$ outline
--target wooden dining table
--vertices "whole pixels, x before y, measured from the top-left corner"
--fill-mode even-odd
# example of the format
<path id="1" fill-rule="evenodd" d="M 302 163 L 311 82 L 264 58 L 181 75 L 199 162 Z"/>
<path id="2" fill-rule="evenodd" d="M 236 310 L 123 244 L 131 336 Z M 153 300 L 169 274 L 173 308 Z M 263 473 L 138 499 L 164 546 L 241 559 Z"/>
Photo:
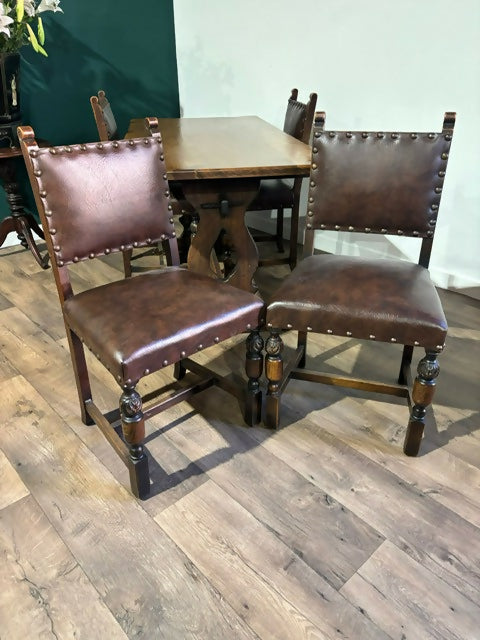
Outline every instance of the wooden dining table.
<path id="1" fill-rule="evenodd" d="M 233 245 L 235 258 L 233 268 L 225 278 L 230 284 L 249 291 L 255 291 L 254 274 L 258 266 L 258 249 L 247 227 L 245 215 L 249 205 L 257 193 L 261 179 L 308 176 L 311 162 L 311 147 L 256 116 L 235 117 L 159 118 L 159 128 L 162 138 L 168 179 L 180 184 L 185 198 L 194 208 L 199 217 L 188 254 L 188 267 L 199 272 L 218 277 L 212 268 L 211 252 L 220 234 L 224 231 Z M 144 118 L 131 119 L 126 138 L 138 138 L 149 134 Z"/>

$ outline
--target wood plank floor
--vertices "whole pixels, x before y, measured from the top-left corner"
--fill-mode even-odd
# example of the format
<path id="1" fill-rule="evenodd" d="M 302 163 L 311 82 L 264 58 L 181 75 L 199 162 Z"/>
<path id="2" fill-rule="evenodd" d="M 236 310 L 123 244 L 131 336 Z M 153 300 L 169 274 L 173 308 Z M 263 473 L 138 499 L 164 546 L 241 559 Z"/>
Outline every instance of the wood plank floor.
<path id="1" fill-rule="evenodd" d="M 51 270 L 41 271 L 29 253 L 17 246 L 0 250 L 0 640 L 72 639 L 259 640 L 343 639 L 358 640 L 480 640 L 480 302 L 453 292 L 441 292 L 450 327 L 447 348 L 441 359 L 434 414 L 430 413 L 419 457 L 407 459 L 401 451 L 408 410 L 401 400 L 293 380 L 286 391 L 280 430 L 243 427 L 240 410 L 228 395 L 214 388 L 150 420 L 147 426 L 154 489 L 150 500 L 139 502 L 130 494 L 126 470 L 97 428 L 82 425 L 59 306 Z M 394 381 L 401 351 L 394 346 L 312 335 L 312 364 L 358 376 L 376 367 L 376 377 Z M 243 375 L 243 339 L 234 339 L 197 356 L 218 369 Z M 79 289 L 122 274 L 118 255 L 77 266 L 74 285 Z M 105 410 L 117 404 L 119 389 L 103 368 L 90 357 L 95 397 Z M 288 271 L 286 266 L 260 270 L 256 280 L 266 299 Z M 150 378 L 171 380 L 169 370 Z"/>

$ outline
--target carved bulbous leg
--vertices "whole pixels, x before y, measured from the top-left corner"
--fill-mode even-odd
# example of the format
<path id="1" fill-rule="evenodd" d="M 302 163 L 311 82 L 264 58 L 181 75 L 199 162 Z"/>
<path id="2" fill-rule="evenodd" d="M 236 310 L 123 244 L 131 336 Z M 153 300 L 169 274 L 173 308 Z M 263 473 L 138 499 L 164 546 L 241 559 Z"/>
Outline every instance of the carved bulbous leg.
<path id="1" fill-rule="evenodd" d="M 145 428 L 144 417 L 142 409 L 142 401 L 141 397 L 134 387 L 125 387 L 120 399 L 120 410 L 123 436 L 129 448 L 129 462 L 128 467 L 129 471 L 131 488 L 134 495 L 140 498 L 144 498 L 149 494 L 150 488 L 150 483 L 148 463 L 148 459 L 144 451 L 143 442 L 145 435 Z"/>
<path id="2" fill-rule="evenodd" d="M 249 426 L 253 426 L 257 424 L 261 421 L 262 393 L 260 388 L 259 379 L 263 371 L 263 358 L 262 351 L 264 346 L 264 342 L 258 330 L 251 331 L 246 341 L 246 363 L 245 367 L 248 380 L 245 407 L 245 413 L 244 417 L 245 421 Z"/>
<path id="3" fill-rule="evenodd" d="M 281 386 L 283 375 L 283 362 L 282 358 L 283 342 L 277 329 L 272 329 L 265 345 L 266 355 L 265 366 L 268 383 L 266 402 L 266 410 L 265 425 L 272 428 L 278 428 L 280 416 Z"/>
<path id="4" fill-rule="evenodd" d="M 426 409 L 432 402 L 435 390 L 435 380 L 438 375 L 440 370 L 437 359 L 438 350 L 426 350 L 426 354 L 420 361 L 417 368 L 418 374 L 414 382 L 412 395 L 413 405 L 411 412 L 404 444 L 404 454 L 411 456 L 416 456 L 419 450 L 425 424 Z"/>

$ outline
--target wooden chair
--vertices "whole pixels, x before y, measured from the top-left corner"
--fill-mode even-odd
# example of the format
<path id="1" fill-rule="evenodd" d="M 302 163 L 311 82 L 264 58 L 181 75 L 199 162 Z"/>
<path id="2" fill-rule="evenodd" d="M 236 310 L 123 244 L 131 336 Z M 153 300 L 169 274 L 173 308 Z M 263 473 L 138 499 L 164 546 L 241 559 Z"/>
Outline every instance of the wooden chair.
<path id="1" fill-rule="evenodd" d="M 253 237 L 256 242 L 275 240 L 279 252 L 284 252 L 283 236 L 284 222 L 284 209 L 292 209 L 291 226 L 288 256 L 279 258 L 268 258 L 259 260 L 259 266 L 267 266 L 281 264 L 289 264 L 291 269 L 295 267 L 297 260 L 297 245 L 298 239 L 300 195 L 303 178 L 299 177 L 292 179 L 265 179 L 261 181 L 259 191 L 255 199 L 248 207 L 248 211 L 265 211 L 276 210 L 276 234 L 269 234 L 253 232 Z M 310 139 L 317 98 L 317 93 L 311 93 L 308 103 L 298 101 L 298 90 L 294 88 L 288 101 L 283 130 L 288 134 L 308 144 L 310 143 Z"/>
<path id="2" fill-rule="evenodd" d="M 437 356 L 443 349 L 447 330 L 447 324 L 438 295 L 429 275 L 428 268 L 455 120 L 455 113 L 446 113 L 442 131 L 438 133 L 405 133 L 324 131 L 325 113 L 319 112 L 315 118 L 312 159 L 305 239 L 305 257 L 283 282 L 267 308 L 267 322 L 270 332 L 266 345 L 266 373 L 268 380 L 266 424 L 274 428 L 279 425 L 281 396 L 290 378 L 344 386 L 406 397 L 411 408 L 404 448 L 406 455 L 417 455 L 423 433 L 425 413 L 433 398 L 436 378 L 439 372 Z M 392 343 L 404 344 L 398 384 L 386 384 L 306 370 L 307 337 L 310 332 Z M 323 254 L 314 254 L 314 237 L 317 230 L 405 236 L 422 239 L 418 265 L 406 261 Z M 282 329 L 298 331 L 298 345 L 292 361 L 284 367 L 280 333 Z M 425 348 L 425 355 L 418 364 L 418 373 L 411 392 L 410 367 L 413 351 L 416 346 Z"/>
<path id="3" fill-rule="evenodd" d="M 180 186 L 176 183 L 170 183 L 170 202 L 172 206 L 173 215 L 178 218 L 183 227 L 184 231 L 178 240 L 180 255 L 180 259 L 182 263 L 187 261 L 188 250 L 190 245 L 190 226 L 194 212 L 193 207 L 184 199 Z M 116 121 L 111 105 L 106 96 L 104 90 L 99 90 L 97 96 L 91 96 L 90 101 L 100 141 L 105 141 L 116 140 L 120 138 Z M 132 249 L 123 252 L 124 268 L 125 276 L 130 277 L 133 271 L 142 271 L 142 268 L 132 266 L 132 261 L 137 260 L 148 255 L 161 255 L 160 247 L 153 247 L 146 251 L 133 255 Z"/>
<path id="4" fill-rule="evenodd" d="M 263 303 L 254 295 L 222 282 L 180 267 L 171 208 L 166 191 L 165 166 L 160 134 L 139 139 L 39 148 L 31 127 L 18 128 L 22 150 L 46 237 L 66 329 L 80 403 L 82 421 L 86 424 L 96 423 L 129 470 L 132 490 L 136 496 L 145 497 L 150 489 L 148 462 L 143 445 L 146 419 L 215 383 L 235 395 L 242 401 L 246 423 L 253 424 L 260 420 L 261 396 L 258 381 L 262 368 L 262 341 L 257 331 L 263 312 Z M 123 279 L 74 294 L 68 269 L 76 263 L 132 248 L 150 246 L 161 241 L 172 265 Z M 245 331 L 250 332 L 247 342 L 247 389 L 241 389 L 189 359 L 190 355 Z M 87 347 L 115 378 L 121 390 L 119 410 L 103 414 L 93 402 L 83 345 Z M 145 408 L 136 387 L 141 378 L 171 365 L 175 366 L 175 378 L 182 379 L 188 369 L 207 376 L 159 401 L 157 392 L 149 392 Z M 121 426 L 121 438 L 114 429 Z"/>

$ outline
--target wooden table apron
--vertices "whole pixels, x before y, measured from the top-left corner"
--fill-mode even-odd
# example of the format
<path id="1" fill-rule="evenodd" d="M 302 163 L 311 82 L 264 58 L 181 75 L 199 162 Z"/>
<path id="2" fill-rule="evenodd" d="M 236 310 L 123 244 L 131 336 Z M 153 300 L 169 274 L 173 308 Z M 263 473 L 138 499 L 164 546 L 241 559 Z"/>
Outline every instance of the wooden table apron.
<path id="1" fill-rule="evenodd" d="M 233 244 L 236 254 L 236 266 L 226 279 L 231 285 L 254 292 L 253 276 L 258 266 L 258 251 L 245 223 L 245 213 L 256 194 L 261 178 L 307 176 L 310 170 L 311 148 L 254 115 L 244 117 L 159 119 L 159 129 L 162 136 L 168 180 L 181 183 L 185 198 L 192 204 L 200 217 L 188 255 L 188 267 L 198 272 L 213 276 L 210 257 L 213 246 L 221 231 L 225 230 Z M 133 119 L 130 123 L 126 138 L 142 137 L 148 134 L 143 119 Z"/>

